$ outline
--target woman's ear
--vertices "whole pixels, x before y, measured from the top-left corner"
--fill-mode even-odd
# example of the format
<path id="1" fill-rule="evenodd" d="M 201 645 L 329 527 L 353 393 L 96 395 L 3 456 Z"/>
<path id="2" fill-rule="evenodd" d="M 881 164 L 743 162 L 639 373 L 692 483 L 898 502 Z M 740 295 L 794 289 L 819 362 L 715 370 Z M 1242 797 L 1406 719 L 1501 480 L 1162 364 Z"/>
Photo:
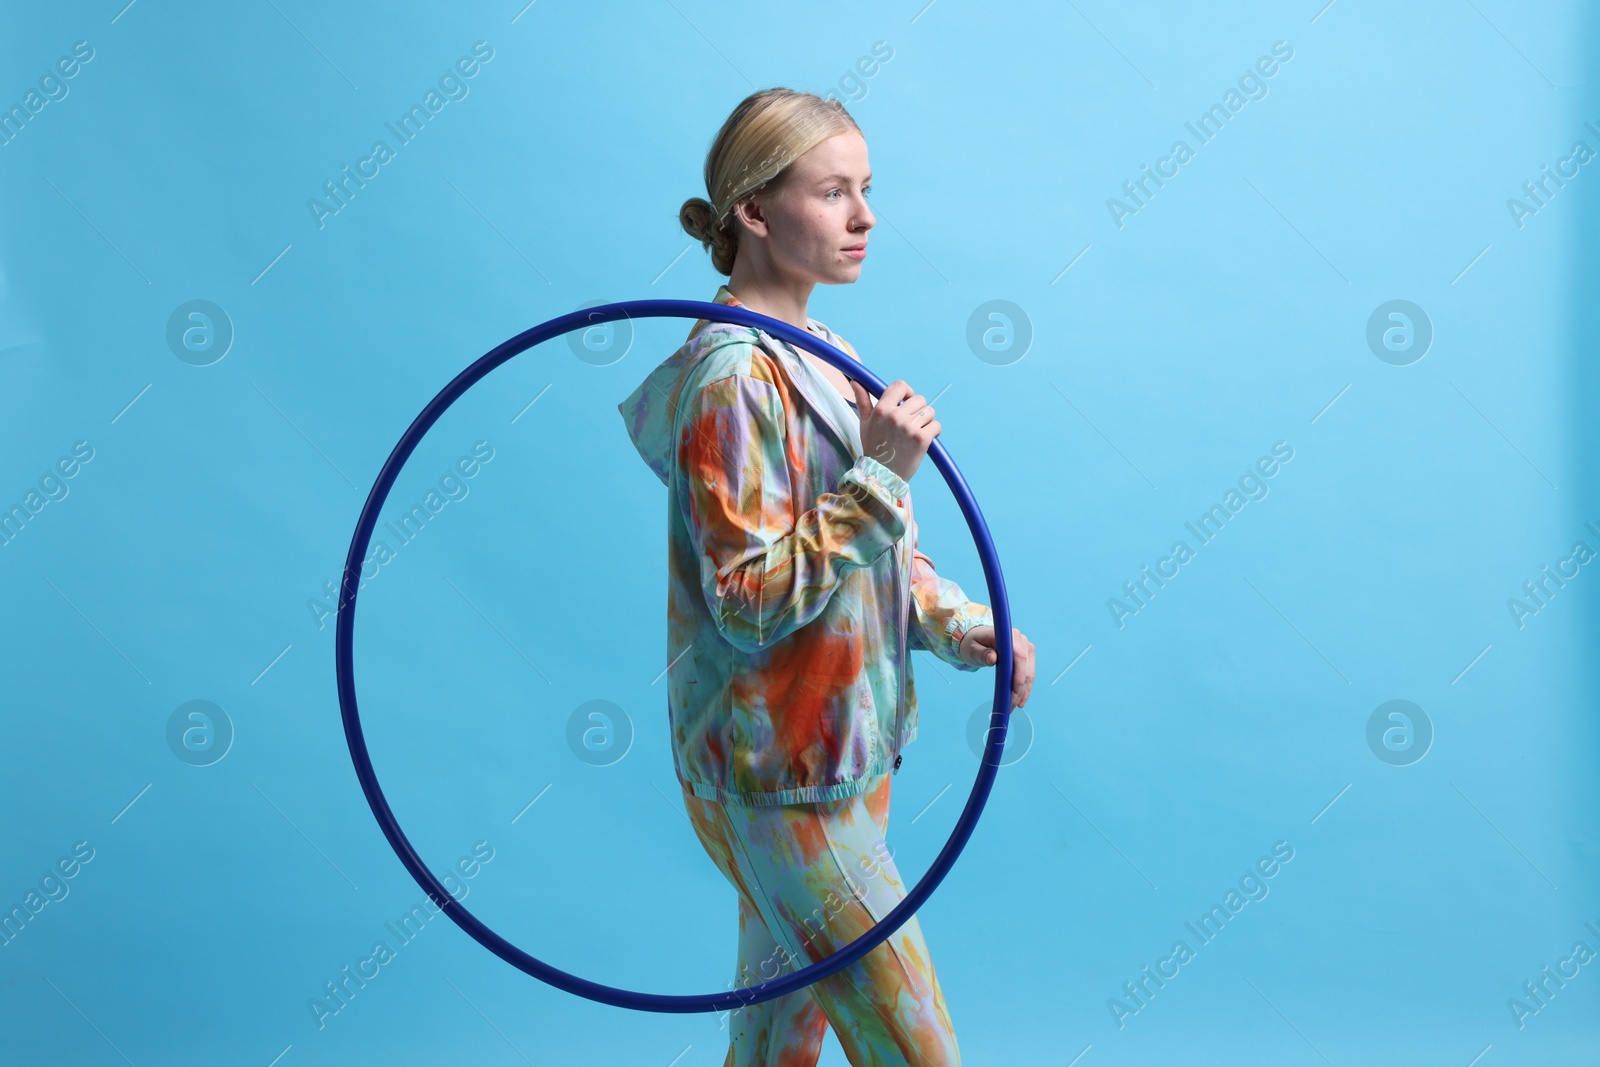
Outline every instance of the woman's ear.
<path id="1" fill-rule="evenodd" d="M 763 238 L 769 235 L 768 227 L 763 207 L 757 195 L 750 195 L 734 205 L 733 214 L 753 236 Z"/>

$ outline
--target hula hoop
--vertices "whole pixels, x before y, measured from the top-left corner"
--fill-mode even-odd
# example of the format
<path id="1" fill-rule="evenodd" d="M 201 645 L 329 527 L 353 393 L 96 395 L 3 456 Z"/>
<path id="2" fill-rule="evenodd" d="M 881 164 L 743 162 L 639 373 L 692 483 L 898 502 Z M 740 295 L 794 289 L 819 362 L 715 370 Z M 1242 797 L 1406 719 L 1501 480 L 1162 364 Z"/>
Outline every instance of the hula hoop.
<path id="1" fill-rule="evenodd" d="M 360 514 L 344 567 L 336 626 L 336 672 L 342 719 L 355 770 L 373 814 L 401 862 L 427 894 L 461 929 L 503 960 L 554 987 L 597 1002 L 639 1010 L 672 1013 L 718 1011 L 763 1001 L 803 988 L 859 959 L 909 920 L 948 873 L 974 830 L 999 768 L 1007 731 L 1013 664 L 1012 635 L 1008 601 L 995 547 L 971 492 L 942 443 L 935 437 L 927 452 L 948 483 L 972 531 L 983 564 L 996 630 L 996 689 L 987 742 L 972 791 L 950 837 L 918 884 L 871 930 L 823 960 L 759 985 L 701 995 L 671 995 L 642 993 L 593 982 L 551 966 L 506 941 L 467 910 L 427 868 L 401 830 L 378 783 L 364 739 L 353 675 L 353 631 L 361 568 L 379 513 L 405 462 L 437 419 L 474 384 L 510 358 L 544 341 L 578 329 L 620 319 L 662 317 L 725 322 L 757 328 L 814 354 L 861 381 L 876 398 L 886 385 L 859 362 L 806 331 L 744 308 L 702 301 L 655 299 L 618 302 L 572 312 L 526 330 L 493 348 L 452 379 L 411 423 L 385 462 Z"/>

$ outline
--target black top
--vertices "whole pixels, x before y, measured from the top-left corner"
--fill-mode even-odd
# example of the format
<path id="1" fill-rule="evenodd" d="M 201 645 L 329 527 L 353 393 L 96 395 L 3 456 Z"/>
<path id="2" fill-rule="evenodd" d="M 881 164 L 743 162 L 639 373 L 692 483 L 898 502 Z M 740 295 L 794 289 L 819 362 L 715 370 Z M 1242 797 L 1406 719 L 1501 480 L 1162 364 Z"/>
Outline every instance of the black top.
<path id="1" fill-rule="evenodd" d="M 845 402 L 859 417 L 859 410 L 856 402 L 847 398 L 846 397 Z M 785 341 L 781 343 L 791 351 L 795 352 L 796 356 L 802 358 L 798 349 L 794 346 Z M 813 330 L 808 326 L 808 330 L 819 335 L 818 331 Z"/>

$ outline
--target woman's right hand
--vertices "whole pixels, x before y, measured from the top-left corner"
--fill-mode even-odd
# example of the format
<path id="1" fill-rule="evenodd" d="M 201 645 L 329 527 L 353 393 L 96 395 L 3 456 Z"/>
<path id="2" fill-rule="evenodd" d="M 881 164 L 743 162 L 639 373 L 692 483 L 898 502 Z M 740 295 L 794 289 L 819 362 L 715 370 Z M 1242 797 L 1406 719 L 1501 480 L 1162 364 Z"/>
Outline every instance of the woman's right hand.
<path id="1" fill-rule="evenodd" d="M 882 463 L 909 483 L 932 441 L 941 432 L 942 426 L 934 417 L 934 409 L 903 380 L 895 380 L 886 387 L 876 403 L 860 381 L 849 378 L 860 416 L 860 436 L 863 453 Z"/>

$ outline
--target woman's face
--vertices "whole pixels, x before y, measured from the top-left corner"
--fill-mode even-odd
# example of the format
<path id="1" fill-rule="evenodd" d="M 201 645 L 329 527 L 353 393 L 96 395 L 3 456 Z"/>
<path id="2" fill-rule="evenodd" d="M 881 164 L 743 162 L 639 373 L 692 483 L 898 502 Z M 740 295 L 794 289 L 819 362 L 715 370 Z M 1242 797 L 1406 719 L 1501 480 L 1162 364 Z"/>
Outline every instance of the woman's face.
<path id="1" fill-rule="evenodd" d="M 761 222 L 746 218 L 746 225 L 758 236 L 765 236 L 769 256 L 776 270 L 796 278 L 823 284 L 839 284 L 857 281 L 865 256 L 869 232 L 876 220 L 867 203 L 871 175 L 866 144 L 860 133 L 851 130 L 824 140 L 793 162 L 780 188 L 756 194 Z"/>

